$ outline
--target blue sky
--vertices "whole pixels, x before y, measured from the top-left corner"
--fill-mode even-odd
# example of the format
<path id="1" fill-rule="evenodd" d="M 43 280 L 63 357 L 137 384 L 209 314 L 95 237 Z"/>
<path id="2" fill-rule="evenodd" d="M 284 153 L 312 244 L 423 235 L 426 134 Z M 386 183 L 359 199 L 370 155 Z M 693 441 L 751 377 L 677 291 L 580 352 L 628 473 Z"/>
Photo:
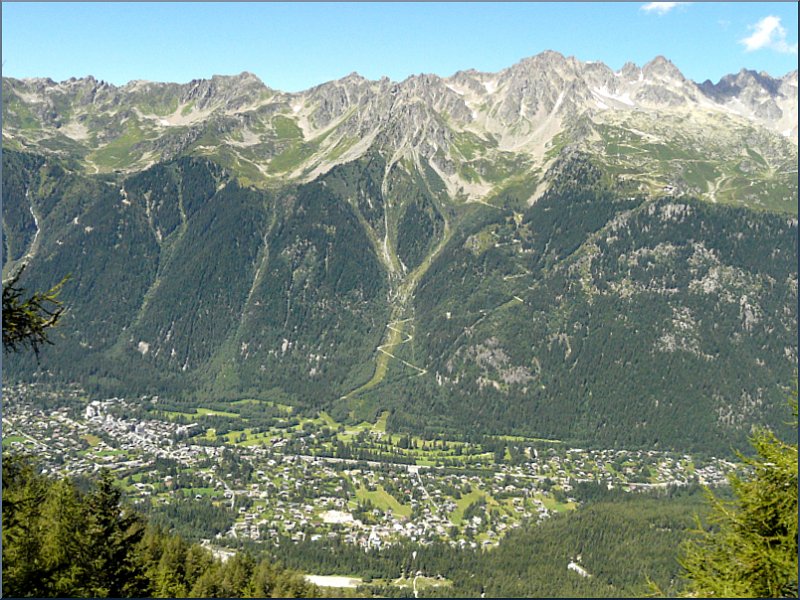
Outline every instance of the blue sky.
<path id="1" fill-rule="evenodd" d="M 48 77 L 59 80 L 90 75 L 120 85 L 134 79 L 183 82 L 214 75 L 252 71 L 270 87 L 295 92 L 355 71 L 372 80 L 385 75 L 396 81 L 420 72 L 448 76 L 461 69 L 497 71 L 549 48 L 584 61 L 599 60 L 618 70 L 627 60 L 641 65 L 658 55 L 667 56 L 688 77 L 699 82 L 748 68 L 779 76 L 797 68 L 797 6 L 790 3 L 314 3 L 2 3 L 3 75 L 15 77 Z"/>

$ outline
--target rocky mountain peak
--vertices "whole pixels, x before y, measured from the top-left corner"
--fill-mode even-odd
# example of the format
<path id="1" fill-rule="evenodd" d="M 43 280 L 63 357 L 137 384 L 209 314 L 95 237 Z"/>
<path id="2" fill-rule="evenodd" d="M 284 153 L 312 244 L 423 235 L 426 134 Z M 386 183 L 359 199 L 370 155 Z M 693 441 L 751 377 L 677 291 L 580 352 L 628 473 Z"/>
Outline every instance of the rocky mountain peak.
<path id="1" fill-rule="evenodd" d="M 356 71 L 353 71 L 347 75 L 339 81 L 348 82 L 360 84 L 369 81 Z"/>
<path id="2" fill-rule="evenodd" d="M 119 88 L 91 77 L 56 83 L 49 79 L 3 80 L 4 139 L 24 140 L 23 147 L 38 145 L 42 139 L 53 138 L 52 148 L 77 143 L 84 147 L 90 169 L 135 169 L 167 155 L 165 148 L 194 153 L 204 132 L 231 156 L 240 156 L 266 177 L 318 174 L 340 162 L 357 158 L 375 143 L 390 156 L 434 159 L 443 172 L 456 178 L 459 160 L 475 160 L 486 174 L 485 164 L 517 153 L 525 154 L 521 161 L 542 160 L 552 139 L 569 128 L 568 137 L 586 139 L 592 136 L 594 123 L 675 110 L 683 115 L 694 109 L 733 116 L 797 140 L 797 71 L 778 79 L 745 69 L 714 84 L 707 80 L 700 86 L 684 77 L 673 63 L 659 55 L 641 68 L 629 61 L 617 73 L 601 62 L 585 62 L 548 50 L 493 74 L 464 69 L 447 78 L 432 74 L 416 74 L 396 83 L 385 77 L 373 82 L 355 72 L 302 92 L 284 93 L 271 90 L 254 74 L 246 71 L 232 76 L 216 75 L 182 84 L 133 81 Z M 126 130 L 133 144 L 127 156 L 102 152 L 106 144 L 124 137 Z M 33 113 L 42 128 L 33 133 L 23 117 Z M 476 186 L 488 184 L 475 174 L 465 171 Z M 217 147 L 203 142 L 201 152 L 215 152 Z"/>
<path id="3" fill-rule="evenodd" d="M 766 94 L 773 96 L 778 94 L 780 84 L 780 80 L 773 78 L 766 73 L 759 73 L 752 70 L 742 69 L 737 75 L 727 75 L 721 79 L 715 86 L 706 86 L 711 92 L 723 96 L 733 96 L 738 95 L 744 92 L 749 95 L 758 94 Z"/>
<path id="4" fill-rule="evenodd" d="M 646 79 L 663 79 L 679 81 L 686 81 L 680 70 L 670 61 L 663 56 L 659 55 L 646 64 L 642 68 L 642 73 Z"/>
<path id="5" fill-rule="evenodd" d="M 262 83 L 260 79 L 253 73 L 248 71 L 243 71 L 234 77 L 234 79 L 237 79 L 241 81 L 254 81 Z"/>
<path id="6" fill-rule="evenodd" d="M 732 111 L 747 115 L 762 122 L 769 123 L 790 139 L 796 140 L 797 130 L 797 99 L 796 70 L 794 74 L 794 85 L 791 72 L 779 80 L 764 72 L 742 69 L 736 74 L 730 74 L 723 77 L 715 84 L 708 80 L 702 83 L 699 87 L 703 94 Z"/>
<path id="7" fill-rule="evenodd" d="M 186 104 L 192 102 L 199 109 L 207 109 L 219 106 L 234 110 L 253 103 L 258 99 L 261 93 L 270 90 L 255 74 L 243 72 L 235 76 L 214 75 L 209 79 L 196 79 L 182 86 L 179 100 L 180 104 Z"/>
<path id="8" fill-rule="evenodd" d="M 557 52 L 548 50 L 539 54 L 523 59 L 513 66 L 500 73 L 508 77 L 516 77 L 520 76 L 527 77 L 533 76 L 539 78 L 545 78 L 555 76 L 576 76 L 582 68 L 583 64 L 573 57 L 567 57 Z"/>
<path id="9" fill-rule="evenodd" d="M 636 81 L 640 78 L 642 72 L 641 68 L 634 63 L 629 61 L 624 64 L 620 71 L 616 73 L 619 77 L 625 81 L 631 82 Z"/>
<path id="10" fill-rule="evenodd" d="M 621 82 L 619 76 L 612 71 L 608 66 L 600 62 L 585 63 L 583 71 L 583 77 L 591 88 L 604 87 L 612 91 L 616 91 Z"/>

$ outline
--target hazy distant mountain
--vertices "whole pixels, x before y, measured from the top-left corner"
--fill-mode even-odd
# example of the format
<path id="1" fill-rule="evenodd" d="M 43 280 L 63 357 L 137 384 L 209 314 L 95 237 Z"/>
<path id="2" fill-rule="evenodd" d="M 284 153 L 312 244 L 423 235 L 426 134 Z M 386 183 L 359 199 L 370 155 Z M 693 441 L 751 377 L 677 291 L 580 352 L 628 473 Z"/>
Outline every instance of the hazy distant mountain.
<path id="1" fill-rule="evenodd" d="M 270 89 L 250 73 L 180 84 L 133 82 L 119 88 L 89 77 L 64 81 L 3 79 L 4 273 L 27 261 L 24 284 L 41 289 L 70 271 L 74 276 L 64 295 L 72 308 L 57 346 L 44 352 L 41 368 L 8 357 L 9 377 L 77 380 L 97 392 L 186 394 L 197 397 L 264 396 L 359 417 L 390 408 L 390 427 L 426 429 L 457 428 L 561 438 L 580 443 L 652 445 L 728 450 L 756 422 L 776 423 L 797 365 L 797 71 L 778 79 L 749 71 L 697 85 L 661 56 L 641 67 L 628 63 L 619 71 L 547 51 L 494 74 L 463 70 L 448 78 L 422 74 L 398 82 L 365 80 L 356 73 L 294 95 Z"/>

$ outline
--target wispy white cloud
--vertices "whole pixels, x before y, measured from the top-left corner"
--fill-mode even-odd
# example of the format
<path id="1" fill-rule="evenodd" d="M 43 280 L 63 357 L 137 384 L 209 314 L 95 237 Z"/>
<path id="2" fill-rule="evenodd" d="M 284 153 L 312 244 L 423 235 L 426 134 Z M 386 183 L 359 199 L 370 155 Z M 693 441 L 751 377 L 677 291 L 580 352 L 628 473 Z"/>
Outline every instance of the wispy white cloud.
<path id="1" fill-rule="evenodd" d="M 641 10 L 650 13 L 655 13 L 662 16 L 678 6 L 692 4 L 689 2 L 650 2 L 645 4 L 641 8 Z"/>
<path id="2" fill-rule="evenodd" d="M 754 32 L 749 36 L 738 41 L 745 46 L 745 50 L 749 52 L 765 48 L 774 50 L 783 53 L 792 53 L 796 54 L 798 51 L 798 43 L 791 45 L 786 42 L 787 31 L 781 24 L 781 18 L 774 16 L 767 16 L 748 28 Z"/>

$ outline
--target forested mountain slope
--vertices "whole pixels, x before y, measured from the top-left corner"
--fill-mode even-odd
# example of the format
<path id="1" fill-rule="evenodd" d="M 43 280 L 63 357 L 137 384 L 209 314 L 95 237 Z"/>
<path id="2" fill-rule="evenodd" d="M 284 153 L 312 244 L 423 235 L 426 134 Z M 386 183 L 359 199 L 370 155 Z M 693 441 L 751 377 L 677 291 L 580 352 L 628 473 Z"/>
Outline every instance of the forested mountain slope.
<path id="1" fill-rule="evenodd" d="M 421 75 L 400 83 L 367 81 L 354 75 L 298 94 L 277 93 L 249 75 L 176 85 L 135 82 L 119 89 L 93 80 L 3 80 L 3 276 L 27 264 L 20 285 L 43 290 L 71 273 L 62 295 L 69 311 L 38 362 L 10 355 L 5 362 L 5 380 L 78 382 L 94 394 L 163 395 L 194 402 L 259 396 L 358 420 L 388 409 L 390 429 L 476 431 L 553 438 L 579 444 L 651 446 L 724 452 L 743 444 L 752 424 L 782 425 L 778 417 L 797 365 L 797 218 L 796 73 L 772 81 L 741 75 L 735 84 L 697 86 L 664 59 L 618 72 L 548 52 L 493 75 L 466 71 L 447 79 Z"/>

